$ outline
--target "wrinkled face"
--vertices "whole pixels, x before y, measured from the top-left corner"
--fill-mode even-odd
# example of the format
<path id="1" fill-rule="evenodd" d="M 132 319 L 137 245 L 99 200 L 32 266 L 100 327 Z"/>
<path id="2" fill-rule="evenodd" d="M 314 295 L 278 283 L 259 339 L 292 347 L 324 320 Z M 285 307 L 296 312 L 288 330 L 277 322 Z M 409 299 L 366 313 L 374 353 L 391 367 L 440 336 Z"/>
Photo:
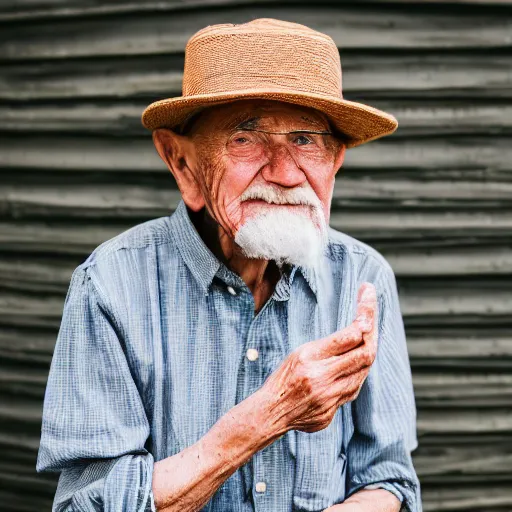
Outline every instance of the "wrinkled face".
<path id="1" fill-rule="evenodd" d="M 331 131 L 327 118 L 321 113 L 312 109 L 274 101 L 244 100 L 204 110 L 185 135 L 193 143 L 196 180 L 208 212 L 245 251 L 247 256 L 279 260 L 279 244 L 291 246 L 283 252 L 289 252 L 293 244 L 322 245 L 325 241 L 335 176 L 343 160 L 345 148 L 335 136 L 329 135 Z M 265 237 L 275 239 L 270 243 L 274 248 L 262 253 L 257 249 L 265 244 Z M 298 263 L 304 259 L 283 257 L 283 261 Z"/>
<path id="2" fill-rule="evenodd" d="M 239 198 L 248 187 L 258 184 L 274 187 L 279 190 L 309 185 L 321 201 L 327 221 L 329 217 L 330 204 L 336 171 L 335 164 L 340 149 L 335 137 L 311 134 L 270 135 L 250 130 L 258 129 L 274 132 L 288 132 L 297 130 L 330 131 L 329 123 L 324 115 L 314 110 L 279 102 L 266 102 L 260 101 L 241 101 L 209 109 L 202 114 L 190 134 L 196 146 L 198 163 L 203 173 L 202 178 L 206 202 L 217 218 L 234 233 L 256 206 L 252 202 L 243 203 Z M 260 208 L 271 208 L 267 205 L 256 205 Z M 326 144 L 326 148 L 320 146 Z"/>

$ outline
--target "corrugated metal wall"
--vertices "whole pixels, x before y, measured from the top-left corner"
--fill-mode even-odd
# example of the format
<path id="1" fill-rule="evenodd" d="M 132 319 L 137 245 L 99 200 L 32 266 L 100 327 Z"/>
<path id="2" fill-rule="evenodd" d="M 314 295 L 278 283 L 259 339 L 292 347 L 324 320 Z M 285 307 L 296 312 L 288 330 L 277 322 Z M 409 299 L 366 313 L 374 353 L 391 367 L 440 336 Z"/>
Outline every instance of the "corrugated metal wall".
<path id="1" fill-rule="evenodd" d="M 471 2 L 446 3 L 392 2 L 256 2 L 220 0 L 179 1 L 7 0 L 0 4 L 0 510 L 49 511 L 56 479 L 34 473 L 45 382 L 72 270 L 101 242 L 141 221 L 168 214 L 180 198 L 170 174 L 158 159 L 149 135 L 140 125 L 140 112 L 151 101 L 180 93 L 184 43 L 195 30 L 212 23 L 246 21 L 258 17 L 272 17 L 301 22 L 330 34 L 341 47 L 345 94 L 349 99 L 365 101 L 396 114 L 401 126 L 393 136 L 350 151 L 336 187 L 331 224 L 375 246 L 389 259 L 398 277 L 417 400 L 420 446 L 413 457 L 423 486 L 425 511 L 512 511 L 512 238 L 512 140 L 512 5 Z"/>

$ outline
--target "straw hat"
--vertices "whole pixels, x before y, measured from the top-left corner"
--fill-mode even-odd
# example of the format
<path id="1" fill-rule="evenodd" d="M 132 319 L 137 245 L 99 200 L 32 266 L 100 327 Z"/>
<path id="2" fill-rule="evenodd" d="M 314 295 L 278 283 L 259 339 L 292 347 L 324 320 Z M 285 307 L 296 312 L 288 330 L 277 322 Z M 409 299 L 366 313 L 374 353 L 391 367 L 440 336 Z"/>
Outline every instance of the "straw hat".
<path id="1" fill-rule="evenodd" d="M 263 17 L 244 24 L 222 24 L 209 26 L 195 33 L 186 44 L 182 96 L 160 100 L 150 104 L 142 113 L 142 125 L 151 130 L 158 128 L 176 128 L 198 109 L 244 99 L 261 99 L 276 100 L 313 108 L 325 113 L 335 127 L 346 139 L 347 147 L 354 147 L 392 133 L 398 126 L 397 120 L 392 115 L 367 105 L 343 99 L 342 94 L 341 65 L 337 46 L 330 37 L 303 25 Z"/>

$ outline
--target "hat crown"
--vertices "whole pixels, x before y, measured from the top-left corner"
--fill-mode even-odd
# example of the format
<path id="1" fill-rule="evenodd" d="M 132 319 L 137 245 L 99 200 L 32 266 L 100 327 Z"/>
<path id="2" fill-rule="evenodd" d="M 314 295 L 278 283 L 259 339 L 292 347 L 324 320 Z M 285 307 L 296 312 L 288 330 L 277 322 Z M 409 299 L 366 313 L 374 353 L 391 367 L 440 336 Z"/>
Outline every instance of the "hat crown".
<path id="1" fill-rule="evenodd" d="M 341 65 L 338 50 L 333 40 L 328 36 L 303 25 L 269 18 L 260 18 L 244 24 L 222 24 L 208 26 L 195 33 L 188 42 L 185 49 L 185 63 L 183 81 L 183 96 L 210 94 L 236 91 L 261 90 L 292 91 L 342 98 Z"/>
<path id="2" fill-rule="evenodd" d="M 268 18 L 261 18 L 242 24 L 221 24 L 208 26 L 195 33 L 189 40 L 185 49 L 185 64 L 182 96 L 154 101 L 142 113 L 142 124 L 149 129 L 163 128 L 178 129 L 193 114 L 199 110 L 243 99 L 278 101 L 315 109 L 327 115 L 336 131 L 343 135 L 347 147 L 353 147 L 392 133 L 398 126 L 397 120 L 392 115 L 368 105 L 347 100 L 342 97 L 342 77 L 339 53 L 335 42 L 327 35 L 300 24 Z"/>

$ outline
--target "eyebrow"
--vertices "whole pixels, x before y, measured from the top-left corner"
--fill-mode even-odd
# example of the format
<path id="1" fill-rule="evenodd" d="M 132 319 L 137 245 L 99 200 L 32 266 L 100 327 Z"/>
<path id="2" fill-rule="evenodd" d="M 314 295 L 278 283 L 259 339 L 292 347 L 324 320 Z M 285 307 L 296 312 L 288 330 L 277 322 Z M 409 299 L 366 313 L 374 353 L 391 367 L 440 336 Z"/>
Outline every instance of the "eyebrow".
<path id="1" fill-rule="evenodd" d="M 252 117 L 238 124 L 235 129 L 240 130 L 255 130 L 258 126 L 261 117 Z"/>

